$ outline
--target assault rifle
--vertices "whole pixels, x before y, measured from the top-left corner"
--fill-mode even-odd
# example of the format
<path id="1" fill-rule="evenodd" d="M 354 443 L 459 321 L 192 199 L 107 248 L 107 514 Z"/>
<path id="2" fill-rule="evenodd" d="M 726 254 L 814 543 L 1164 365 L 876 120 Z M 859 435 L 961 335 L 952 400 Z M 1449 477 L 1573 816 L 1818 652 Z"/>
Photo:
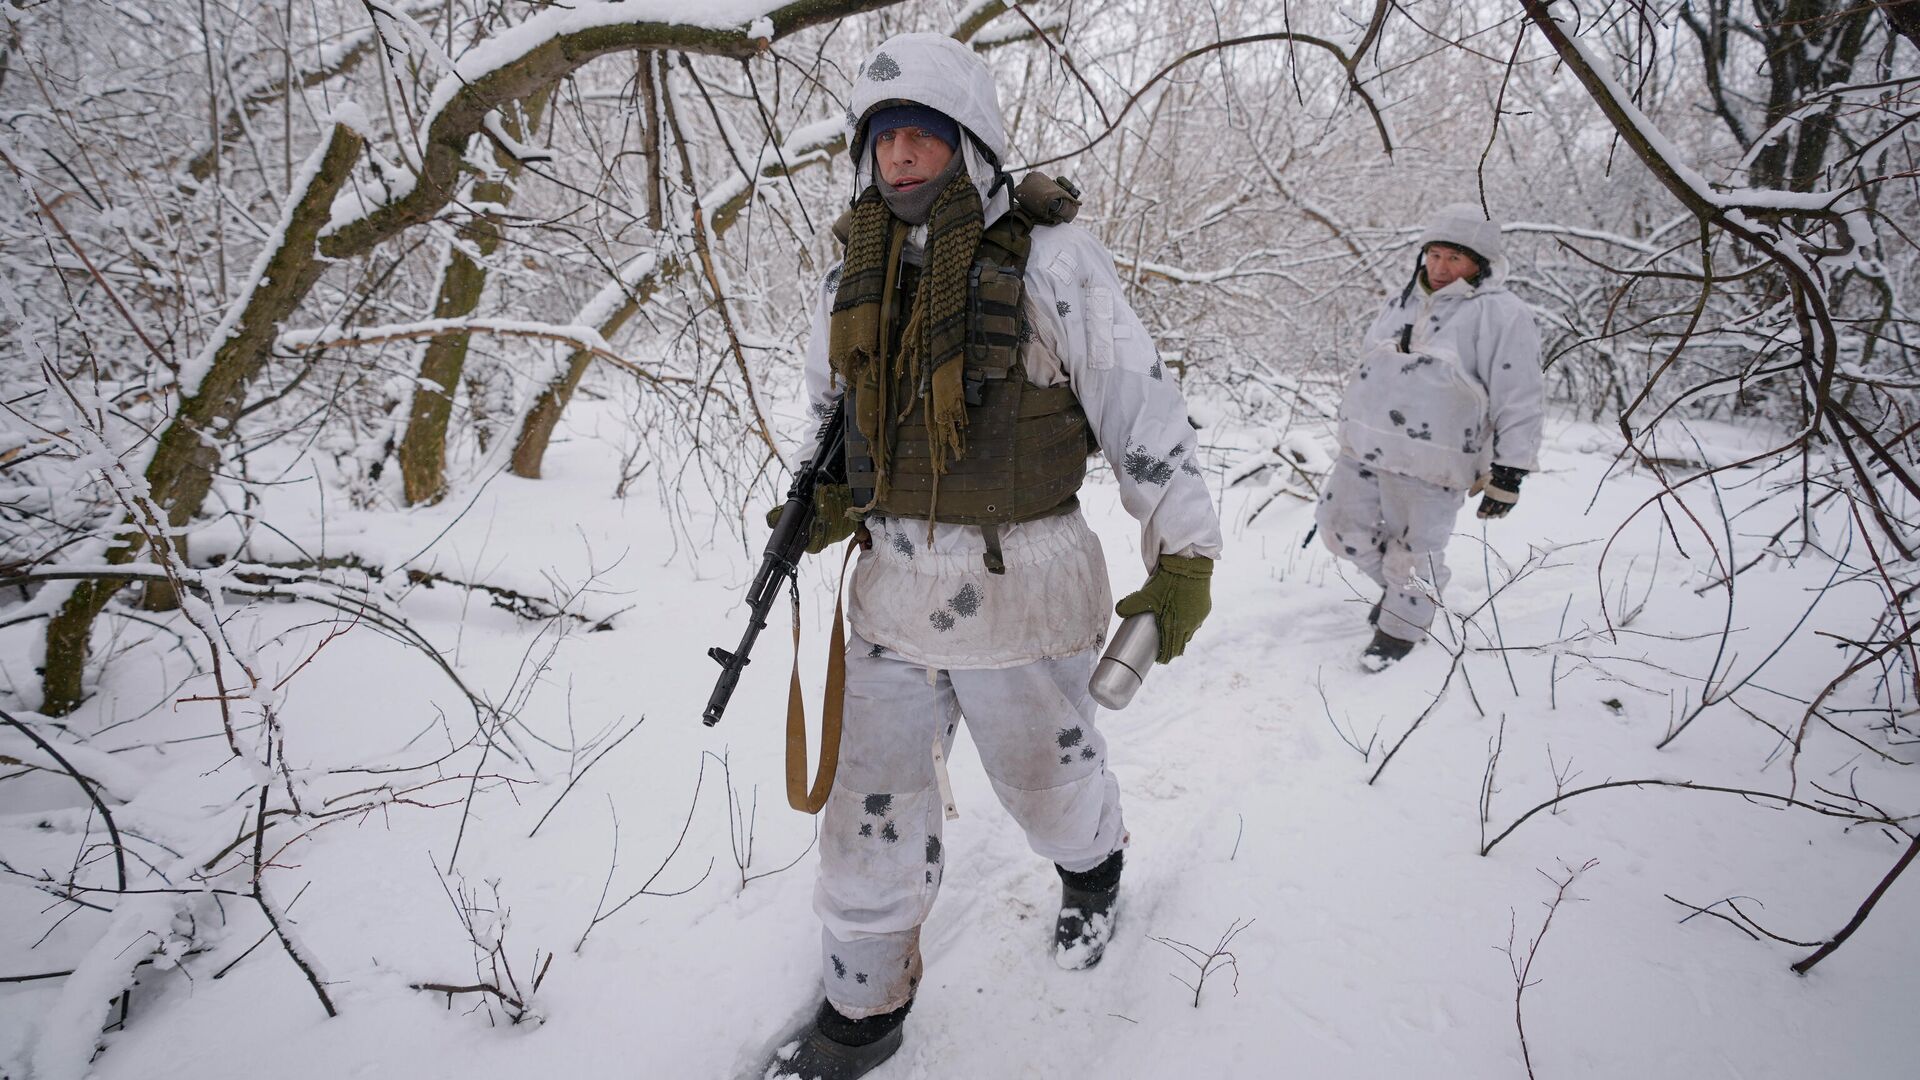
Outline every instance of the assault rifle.
<path id="1" fill-rule="evenodd" d="M 798 560 L 805 552 L 815 514 L 815 490 L 818 483 L 846 483 L 843 406 L 836 403 L 823 421 L 814 457 L 795 475 L 748 594 L 749 624 L 736 650 L 729 652 L 717 646 L 707 652 L 723 668 L 703 715 L 703 723 L 710 727 L 718 723 L 750 658 L 751 651 L 783 586 L 795 576 Z"/>

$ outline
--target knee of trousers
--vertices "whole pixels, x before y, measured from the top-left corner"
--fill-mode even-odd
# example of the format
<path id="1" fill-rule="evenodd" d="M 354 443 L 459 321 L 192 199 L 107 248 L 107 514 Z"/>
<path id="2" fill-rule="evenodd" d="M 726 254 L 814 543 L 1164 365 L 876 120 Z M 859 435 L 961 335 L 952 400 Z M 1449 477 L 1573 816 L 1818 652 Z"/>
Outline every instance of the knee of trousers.
<path id="1" fill-rule="evenodd" d="M 1368 517 L 1352 512 L 1352 508 L 1323 500 L 1316 508 L 1315 521 L 1320 542 L 1335 556 L 1358 562 L 1365 562 L 1377 554 L 1381 540 L 1381 521 L 1376 517 Z"/>
<path id="2" fill-rule="evenodd" d="M 1444 549 L 1428 551 L 1413 551 L 1400 542 L 1389 542 L 1382 568 L 1389 583 L 1397 589 L 1407 591 L 1416 580 L 1430 583 L 1436 591 L 1444 588 L 1450 578 L 1450 570 L 1446 564 Z"/>
<path id="3" fill-rule="evenodd" d="M 1044 858 L 1061 865 L 1080 865 L 1100 860 L 1121 846 L 1124 829 L 1117 778 L 1103 769 L 1064 784 L 1037 790 L 1017 789 L 993 780 L 994 791 L 1010 815 L 1023 830 L 1031 849 Z"/>
<path id="4" fill-rule="evenodd" d="M 888 794 L 870 794 L 847 791 L 836 785 L 822 814 L 819 873 L 814 898 L 814 909 L 828 930 L 845 941 L 865 935 L 897 933 L 918 927 L 929 914 L 943 869 L 943 852 L 938 826 L 941 804 L 932 789 Z"/>

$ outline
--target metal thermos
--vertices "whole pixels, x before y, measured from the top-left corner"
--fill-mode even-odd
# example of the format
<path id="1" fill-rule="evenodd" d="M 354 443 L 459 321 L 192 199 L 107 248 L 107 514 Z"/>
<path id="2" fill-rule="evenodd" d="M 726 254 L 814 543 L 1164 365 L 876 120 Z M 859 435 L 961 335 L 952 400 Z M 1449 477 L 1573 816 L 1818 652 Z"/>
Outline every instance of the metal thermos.
<path id="1" fill-rule="evenodd" d="M 1096 702 L 1106 709 L 1117 710 L 1124 708 L 1141 686 L 1159 651 L 1159 638 L 1154 615 L 1149 611 L 1124 618 L 1110 641 L 1090 680 L 1089 691 Z"/>

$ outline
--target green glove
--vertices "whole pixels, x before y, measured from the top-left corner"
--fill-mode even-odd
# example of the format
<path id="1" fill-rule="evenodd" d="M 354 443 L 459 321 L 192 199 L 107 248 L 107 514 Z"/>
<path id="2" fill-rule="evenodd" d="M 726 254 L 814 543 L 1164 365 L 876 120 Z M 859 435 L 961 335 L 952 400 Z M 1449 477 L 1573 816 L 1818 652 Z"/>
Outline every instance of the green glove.
<path id="1" fill-rule="evenodd" d="M 1153 613 L 1160 640 L 1157 662 L 1164 664 L 1181 655 L 1194 634 L 1211 610 L 1210 588 L 1213 560 L 1205 557 L 1184 557 L 1162 554 L 1157 561 L 1157 567 L 1142 589 L 1122 598 L 1116 606 L 1116 614 L 1125 617 L 1149 611 Z"/>
<path id="2" fill-rule="evenodd" d="M 815 487 L 815 513 L 811 523 L 806 550 L 810 554 L 817 554 L 836 543 L 852 535 L 858 524 L 847 514 L 853 505 L 850 487 L 845 484 L 820 484 Z M 771 508 L 765 516 L 769 529 L 777 525 L 784 505 Z"/>

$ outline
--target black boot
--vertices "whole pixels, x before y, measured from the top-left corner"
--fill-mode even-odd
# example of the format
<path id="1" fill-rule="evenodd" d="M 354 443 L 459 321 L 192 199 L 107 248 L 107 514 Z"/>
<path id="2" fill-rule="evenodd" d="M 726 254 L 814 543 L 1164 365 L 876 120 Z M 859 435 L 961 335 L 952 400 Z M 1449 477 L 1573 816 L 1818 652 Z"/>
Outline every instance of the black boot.
<path id="1" fill-rule="evenodd" d="M 1378 673 L 1408 655 L 1416 643 L 1395 637 L 1377 628 L 1372 640 L 1361 656 L 1361 665 L 1366 671 Z"/>
<path id="2" fill-rule="evenodd" d="M 1371 608 L 1367 619 L 1368 625 L 1377 627 L 1385 599 L 1383 595 L 1382 600 L 1377 600 Z"/>
<path id="3" fill-rule="evenodd" d="M 1119 885 L 1124 853 L 1116 851 L 1097 867 L 1077 874 L 1055 866 L 1062 880 L 1061 909 L 1056 923 L 1054 956 L 1058 965 L 1066 970 L 1084 970 L 1098 965 L 1113 934 Z"/>
<path id="4" fill-rule="evenodd" d="M 845 1017 L 824 1000 L 814 1020 L 776 1048 L 762 1075 L 762 1080 L 849 1080 L 864 1076 L 891 1057 L 900 1047 L 903 1036 L 902 1027 L 912 1002 L 888 1013 L 856 1020 Z"/>

